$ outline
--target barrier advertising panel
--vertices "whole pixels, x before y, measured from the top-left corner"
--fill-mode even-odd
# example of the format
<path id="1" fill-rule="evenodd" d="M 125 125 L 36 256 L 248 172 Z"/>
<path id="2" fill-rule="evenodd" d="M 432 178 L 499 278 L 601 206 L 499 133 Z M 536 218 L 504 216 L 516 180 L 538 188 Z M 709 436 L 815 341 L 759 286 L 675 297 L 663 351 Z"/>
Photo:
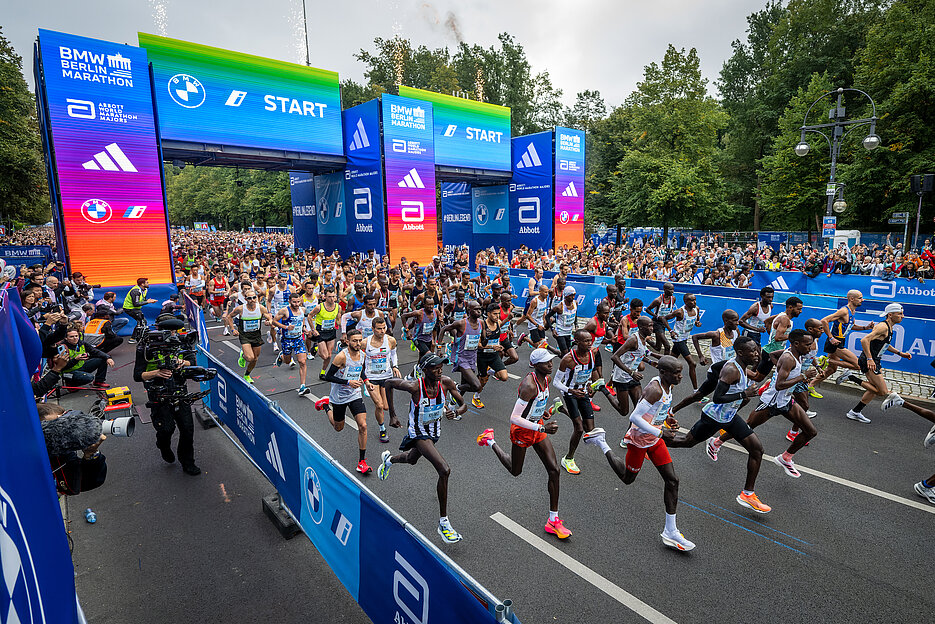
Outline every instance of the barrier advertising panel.
<path id="1" fill-rule="evenodd" d="M 317 202 L 317 227 L 320 247 L 325 249 L 325 253 L 330 254 L 335 249 L 341 250 L 341 245 L 346 244 L 347 232 L 347 218 L 344 200 L 344 175 L 341 171 L 327 174 L 315 176 L 315 194 Z"/>
<path id="2" fill-rule="evenodd" d="M 345 173 L 345 202 L 348 226 L 344 246 L 341 250 L 342 257 L 348 257 L 351 251 L 364 252 L 373 249 L 379 255 L 386 254 L 386 239 L 384 197 L 382 170 L 382 147 L 380 143 L 380 101 L 373 100 L 344 111 L 344 136 L 347 158 Z"/>
<path id="3" fill-rule="evenodd" d="M 567 245 L 569 249 L 575 246 L 582 247 L 584 240 L 584 225 L 585 135 L 583 131 L 559 127 L 555 128 L 554 154 L 555 180 L 554 186 L 555 210 L 554 224 L 555 238 L 554 244 L 556 248 Z"/>
<path id="4" fill-rule="evenodd" d="M 510 171 L 510 156 L 511 112 L 510 108 L 404 86 L 400 86 L 398 95 L 432 103 L 435 143 L 434 164 L 505 171 Z"/>
<path id="5" fill-rule="evenodd" d="M 471 196 L 472 203 L 474 246 L 478 249 L 494 247 L 498 252 L 501 247 L 509 249 L 509 234 L 510 230 L 508 188 L 507 184 L 494 186 L 473 186 Z"/>
<path id="6" fill-rule="evenodd" d="M 552 189 L 553 173 L 552 146 L 553 132 L 542 132 L 536 134 L 512 139 L 512 160 L 513 176 L 509 185 L 510 227 L 509 250 L 514 250 L 523 245 L 533 250 L 544 250 L 552 248 L 553 218 L 553 198 Z"/>
<path id="7" fill-rule="evenodd" d="M 146 51 L 139 48 L 39 29 L 39 50 L 55 168 L 60 207 L 70 272 L 82 272 L 90 281 L 108 287 L 135 283 L 143 275 L 154 283 L 173 283 L 167 221 Z M 121 262 L 113 262 L 114 246 L 132 238 L 134 252 L 121 254 Z"/>
<path id="8" fill-rule="evenodd" d="M 152 64 L 162 139 L 295 151 L 320 154 L 343 155 L 339 75 L 334 72 L 139 32 L 139 45 L 148 52 Z"/>
<path id="9" fill-rule="evenodd" d="M 314 177 L 311 173 L 303 171 L 289 171 L 290 189 L 292 206 L 294 242 L 296 249 L 319 249 L 319 242 L 317 220 L 317 203 L 315 193 Z"/>
<path id="10" fill-rule="evenodd" d="M 398 263 L 402 256 L 426 265 L 437 252 L 437 227 L 432 104 L 384 93 L 382 97 L 382 108 L 386 194 L 389 236 L 389 251 L 392 263 Z"/>
<path id="11" fill-rule="evenodd" d="M 444 248 L 448 261 L 453 261 L 457 250 L 467 244 L 469 251 L 469 256 L 473 259 L 474 253 L 473 246 L 472 205 L 470 184 L 462 182 L 441 182 L 441 211 L 443 216 L 442 231 L 442 237 Z"/>

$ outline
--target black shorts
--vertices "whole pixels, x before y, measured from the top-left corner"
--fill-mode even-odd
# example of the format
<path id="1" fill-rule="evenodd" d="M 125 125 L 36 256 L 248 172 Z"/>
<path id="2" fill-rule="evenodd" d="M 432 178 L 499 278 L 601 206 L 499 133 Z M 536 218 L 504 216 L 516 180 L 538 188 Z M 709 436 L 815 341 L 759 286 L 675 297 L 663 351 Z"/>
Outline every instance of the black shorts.
<path id="1" fill-rule="evenodd" d="M 793 401 L 791 401 L 784 406 L 768 405 L 761 402 L 759 403 L 754 411 L 767 411 L 770 417 L 777 416 L 782 416 L 789 419 L 791 409 L 793 405 Z"/>
<path id="2" fill-rule="evenodd" d="M 564 336 L 558 335 L 556 338 L 560 352 L 564 354 L 571 350 L 572 345 L 572 341 L 571 336 Z"/>
<path id="3" fill-rule="evenodd" d="M 515 344 L 514 346 L 512 342 L 508 337 L 508 339 L 501 341 L 500 342 L 501 347 L 502 345 L 504 351 L 515 348 Z"/>
<path id="4" fill-rule="evenodd" d="M 241 345 L 249 344 L 253 347 L 262 347 L 264 343 L 259 330 L 255 332 L 239 332 L 238 338 Z"/>
<path id="5" fill-rule="evenodd" d="M 722 429 L 723 429 L 739 442 L 753 433 L 753 430 L 739 414 L 735 415 L 732 420 L 726 423 L 719 422 L 702 413 L 701 417 L 690 429 L 689 433 L 696 441 L 704 441 Z"/>
<path id="6" fill-rule="evenodd" d="M 529 335 L 534 344 L 537 344 L 542 341 L 545 337 L 545 332 L 535 327 L 530 330 Z"/>
<path id="7" fill-rule="evenodd" d="M 594 364 L 595 368 L 602 368 L 603 363 L 602 356 L 600 346 L 594 353 Z"/>
<path id="8" fill-rule="evenodd" d="M 332 341 L 336 340 L 336 330 L 332 329 L 328 330 L 323 330 L 319 327 L 318 329 L 319 335 L 311 338 L 315 342 L 323 342 Z"/>
<path id="9" fill-rule="evenodd" d="M 390 379 L 391 378 L 380 379 L 376 379 L 368 378 L 368 381 L 375 385 L 383 387 L 386 384 L 384 383 Z"/>
<path id="10" fill-rule="evenodd" d="M 654 317 L 653 322 L 653 328 L 654 332 L 666 331 L 666 327 L 664 321 L 661 320 Z"/>
<path id="11" fill-rule="evenodd" d="M 352 416 L 361 413 L 366 413 L 366 409 L 363 401 L 361 398 L 357 398 L 348 403 L 339 404 L 337 403 L 330 403 L 334 422 L 344 421 L 348 408 Z"/>
<path id="12" fill-rule="evenodd" d="M 770 353 L 765 352 L 765 350 L 761 350 L 761 357 L 759 363 L 757 367 L 757 372 L 764 376 L 770 373 L 774 367 L 774 363 L 771 357 Z"/>
<path id="13" fill-rule="evenodd" d="M 640 381 L 633 380 L 629 381 L 612 381 L 614 389 L 618 392 L 627 392 L 631 389 L 635 387 L 639 387 L 641 385 Z"/>
<path id="14" fill-rule="evenodd" d="M 826 339 L 823 348 L 824 353 L 831 354 L 835 353 L 838 348 L 840 348 L 840 345 L 836 345 L 832 344 L 830 339 Z"/>
<path id="15" fill-rule="evenodd" d="M 477 358 L 477 370 L 480 377 L 488 377 L 488 369 L 492 369 L 495 373 L 507 369 L 503 363 L 499 353 L 491 352 L 478 351 Z"/>
<path id="16" fill-rule="evenodd" d="M 858 358 L 858 364 L 862 373 L 866 375 L 869 373 L 868 360 L 865 354 L 862 352 Z M 880 374 L 881 370 L 882 361 L 880 359 L 874 358 L 877 374 Z"/>
<path id="17" fill-rule="evenodd" d="M 433 444 L 438 442 L 439 436 L 420 435 L 413 437 L 406 435 L 402 440 L 399 449 L 402 451 L 407 451 L 414 447 L 416 442 L 419 440 L 431 440 Z"/>
<path id="18" fill-rule="evenodd" d="M 687 340 L 682 340 L 680 341 L 675 341 L 672 346 L 672 355 L 676 357 L 680 355 L 686 359 L 690 358 L 691 356 L 688 345 Z"/>
<path id="19" fill-rule="evenodd" d="M 569 417 L 573 420 L 579 418 L 593 420 L 594 417 L 590 397 L 580 398 L 570 395 L 564 394 L 562 395 Z"/>
<path id="20" fill-rule="evenodd" d="M 432 343 L 416 339 L 414 343 L 418 350 L 420 360 L 424 355 L 432 350 Z"/>

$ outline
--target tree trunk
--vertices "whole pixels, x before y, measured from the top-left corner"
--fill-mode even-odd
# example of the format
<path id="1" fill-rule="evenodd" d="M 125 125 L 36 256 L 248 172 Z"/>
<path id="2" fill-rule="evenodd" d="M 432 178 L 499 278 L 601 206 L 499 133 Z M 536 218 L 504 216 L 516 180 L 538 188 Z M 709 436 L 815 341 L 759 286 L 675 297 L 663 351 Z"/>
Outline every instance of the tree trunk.
<path id="1" fill-rule="evenodd" d="M 758 233 L 760 229 L 760 194 L 761 176 L 758 170 L 757 174 L 756 191 L 755 196 L 754 213 L 753 230 Z"/>

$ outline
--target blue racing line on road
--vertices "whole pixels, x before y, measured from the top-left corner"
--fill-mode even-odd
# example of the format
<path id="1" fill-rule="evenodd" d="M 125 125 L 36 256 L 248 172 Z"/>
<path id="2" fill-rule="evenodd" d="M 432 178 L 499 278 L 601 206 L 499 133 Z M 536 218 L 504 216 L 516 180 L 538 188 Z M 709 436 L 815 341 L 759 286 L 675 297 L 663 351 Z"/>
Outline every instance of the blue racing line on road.
<path id="1" fill-rule="evenodd" d="M 688 503 L 683 500 L 679 500 L 679 503 L 721 520 L 726 523 L 758 536 L 771 542 L 808 557 L 809 555 L 797 549 L 775 540 L 762 534 L 712 513 Z"/>
<path id="2" fill-rule="evenodd" d="M 706 501 L 711 506 L 739 517 L 765 528 L 773 531 L 807 545 L 812 545 L 811 543 L 788 534 L 768 526 L 763 523 L 753 520 L 743 515 Z"/>

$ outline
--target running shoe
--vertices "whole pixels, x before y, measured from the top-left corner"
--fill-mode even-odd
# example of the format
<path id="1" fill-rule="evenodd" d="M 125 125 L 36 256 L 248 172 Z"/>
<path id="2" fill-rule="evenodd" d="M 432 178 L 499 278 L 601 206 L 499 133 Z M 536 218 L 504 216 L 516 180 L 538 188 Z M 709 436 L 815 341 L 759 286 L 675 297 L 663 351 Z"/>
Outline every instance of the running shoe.
<path id="1" fill-rule="evenodd" d="M 244 381 L 245 381 L 249 384 L 254 384 L 254 380 L 253 379 L 250 375 L 245 373 L 244 377 Z"/>
<path id="2" fill-rule="evenodd" d="M 365 383 L 364 385 L 360 386 L 362 393 L 363 397 L 370 397 L 370 394 L 367 388 Z"/>
<path id="3" fill-rule="evenodd" d="M 674 549 L 685 552 L 689 551 L 695 548 L 695 544 L 684 537 L 681 532 L 670 533 L 667 531 L 663 531 L 660 535 L 665 545 Z"/>
<path id="4" fill-rule="evenodd" d="M 605 379 L 598 379 L 590 384 L 592 391 L 596 392 L 600 390 L 606 385 Z"/>
<path id="5" fill-rule="evenodd" d="M 935 488 L 930 487 L 926 487 L 922 482 L 914 484 L 914 488 L 917 494 L 922 497 L 927 499 L 930 503 L 935 504 Z"/>
<path id="6" fill-rule="evenodd" d="M 772 379 L 769 379 L 757 390 L 757 394 L 760 396 L 770 387 Z"/>
<path id="7" fill-rule="evenodd" d="M 712 461 L 718 461 L 719 445 L 716 445 L 714 436 L 707 439 L 705 444 L 706 452 L 709 457 Z"/>
<path id="8" fill-rule="evenodd" d="M 298 392 L 297 390 L 299 396 L 305 396 L 309 394 L 310 394 L 310 388 L 309 388 L 304 384 L 303 384 L 298 388 Z"/>
<path id="9" fill-rule="evenodd" d="M 415 344 L 414 345 L 414 341 L 411 341 L 409 346 L 410 346 L 411 351 L 415 352 L 418 351 L 418 350 Z"/>
<path id="10" fill-rule="evenodd" d="M 816 411 L 808 410 L 804 413 L 811 419 L 816 417 L 817 416 L 817 412 Z"/>
<path id="11" fill-rule="evenodd" d="M 593 412 L 600 412 L 602 408 L 596 404 L 592 401 L 590 403 Z"/>
<path id="12" fill-rule="evenodd" d="M 698 402 L 699 403 L 704 404 L 710 401 L 711 400 L 709 397 L 705 396 L 706 397 L 702 397 Z"/>
<path id="13" fill-rule="evenodd" d="M 560 539 L 566 539 L 572 535 L 572 532 L 565 527 L 562 520 L 556 516 L 556 520 L 548 520 L 544 527 L 545 532 L 556 535 Z"/>
<path id="14" fill-rule="evenodd" d="M 846 413 L 846 418 L 862 423 L 869 423 L 872 421 L 861 413 L 856 412 L 852 409 Z"/>
<path id="15" fill-rule="evenodd" d="M 231 332 L 229 328 L 227 327 L 225 327 L 223 331 L 223 336 L 230 336 L 231 334 Z"/>
<path id="16" fill-rule="evenodd" d="M 827 355 L 822 355 L 822 356 L 817 357 L 816 362 L 819 367 L 823 367 L 827 365 L 829 359 Z"/>
<path id="17" fill-rule="evenodd" d="M 330 403 L 330 397 L 325 397 L 320 399 L 314 403 L 316 410 L 321 411 L 327 409 Z"/>
<path id="18" fill-rule="evenodd" d="M 930 448 L 935 445 L 935 427 L 934 425 L 924 439 L 923 445 L 926 449 Z"/>
<path id="19" fill-rule="evenodd" d="M 274 344 L 273 347 L 273 351 L 276 352 L 280 352 L 280 347 L 278 344 Z"/>
<path id="20" fill-rule="evenodd" d="M 477 395 L 475 394 L 472 398 L 472 405 L 477 408 L 479 409 L 483 409 L 485 408 L 485 404 L 481 401 Z"/>
<path id="21" fill-rule="evenodd" d="M 786 473 L 790 476 L 794 478 L 798 478 L 802 475 L 796 468 L 794 462 L 790 460 L 786 461 L 781 455 L 778 455 L 773 457 L 773 462 L 783 468 Z"/>
<path id="22" fill-rule="evenodd" d="M 137 342 L 137 340 L 133 338 L 130 338 L 128 341 L 129 344 L 136 344 Z"/>
<path id="23" fill-rule="evenodd" d="M 576 475 L 580 473 L 580 470 L 577 466 L 574 458 L 570 459 L 563 457 L 561 461 L 562 467 L 570 474 Z"/>
<path id="24" fill-rule="evenodd" d="M 786 435 L 786 439 L 791 442 L 793 442 L 797 436 L 799 432 L 790 429 L 787 433 Z"/>
<path id="25" fill-rule="evenodd" d="M 274 363 L 276 367 L 281 367 L 283 363 L 283 356 L 281 353 L 277 355 L 275 360 Z"/>
<path id="26" fill-rule="evenodd" d="M 606 386 L 605 384 L 606 391 L 609 395 L 617 397 L 617 393 L 615 389 L 611 386 Z"/>
<path id="27" fill-rule="evenodd" d="M 381 443 L 388 443 L 389 439 L 388 432 L 384 429 L 385 430 L 380 430 L 379 434 L 379 438 Z"/>
<path id="28" fill-rule="evenodd" d="M 378 467 L 378 476 L 380 480 L 387 480 L 391 466 L 392 465 L 390 461 L 391 453 L 388 449 L 381 454 L 381 463 Z"/>
<path id="29" fill-rule="evenodd" d="M 628 448 L 627 447 L 627 440 L 624 438 L 623 437 L 620 441 L 619 446 L 624 449 Z"/>
<path id="30" fill-rule="evenodd" d="M 882 402 L 881 407 L 881 411 L 886 411 L 894 407 L 898 407 L 903 405 L 905 401 L 896 393 L 894 392 L 889 394 L 887 398 Z"/>
<path id="31" fill-rule="evenodd" d="M 445 346 L 445 353 L 444 357 L 450 361 L 452 356 L 452 349 L 453 343 L 447 343 Z"/>
<path id="32" fill-rule="evenodd" d="M 296 362 L 294 358 L 293 358 L 288 365 L 290 370 L 294 369 L 296 366 Z"/>
<path id="33" fill-rule="evenodd" d="M 239 354 L 238 363 L 238 364 L 241 368 L 245 368 L 247 363 L 245 359 L 243 350 L 241 349 Z"/>
<path id="34" fill-rule="evenodd" d="M 554 403 L 548 410 L 548 416 L 552 416 L 559 412 L 560 408 L 562 407 L 563 403 L 561 398 L 556 398 Z"/>
<path id="35" fill-rule="evenodd" d="M 372 472 L 372 468 L 368 465 L 365 459 L 361 459 L 358 463 L 356 467 L 357 472 L 364 474 L 368 474 Z"/>
<path id="36" fill-rule="evenodd" d="M 809 396 L 818 399 L 822 399 L 823 395 L 818 392 L 814 387 L 810 386 L 809 385 L 808 390 Z"/>
<path id="37" fill-rule="evenodd" d="M 603 442 L 606 443 L 605 430 L 602 428 L 597 427 L 583 434 L 583 440 L 585 444 L 592 444 L 601 447 Z"/>
<path id="38" fill-rule="evenodd" d="M 266 336 L 266 342 L 268 343 L 272 343 L 273 341 L 273 339 L 270 331 L 267 331 Z"/>
<path id="39" fill-rule="evenodd" d="M 848 380 L 848 378 L 852 373 L 850 370 L 846 369 L 835 378 L 835 385 L 839 385 L 843 383 Z"/>
<path id="40" fill-rule="evenodd" d="M 524 342 L 527 335 L 527 332 L 522 332 L 517 342 L 517 346 L 521 346 Z"/>
<path id="41" fill-rule="evenodd" d="M 322 381 L 326 380 L 325 379 L 325 371 L 321 370 L 319 374 L 319 379 Z"/>
<path id="42" fill-rule="evenodd" d="M 440 535 L 445 542 L 450 544 L 459 542 L 463 539 L 461 535 L 452 528 L 449 521 L 441 521 L 440 519 L 437 529 L 438 534 Z"/>
<path id="43" fill-rule="evenodd" d="M 109 383 L 104 382 L 94 381 L 92 384 L 93 387 L 99 389 L 106 389 L 111 387 Z"/>
<path id="44" fill-rule="evenodd" d="M 479 446 L 488 446 L 488 441 L 494 439 L 494 430 L 489 428 L 483 431 L 476 439 Z"/>
<path id="45" fill-rule="evenodd" d="M 754 492 L 749 495 L 747 495 L 742 492 L 736 497 L 736 500 L 740 505 L 748 508 L 758 513 L 764 514 L 771 511 L 771 507 L 761 502 Z"/>

